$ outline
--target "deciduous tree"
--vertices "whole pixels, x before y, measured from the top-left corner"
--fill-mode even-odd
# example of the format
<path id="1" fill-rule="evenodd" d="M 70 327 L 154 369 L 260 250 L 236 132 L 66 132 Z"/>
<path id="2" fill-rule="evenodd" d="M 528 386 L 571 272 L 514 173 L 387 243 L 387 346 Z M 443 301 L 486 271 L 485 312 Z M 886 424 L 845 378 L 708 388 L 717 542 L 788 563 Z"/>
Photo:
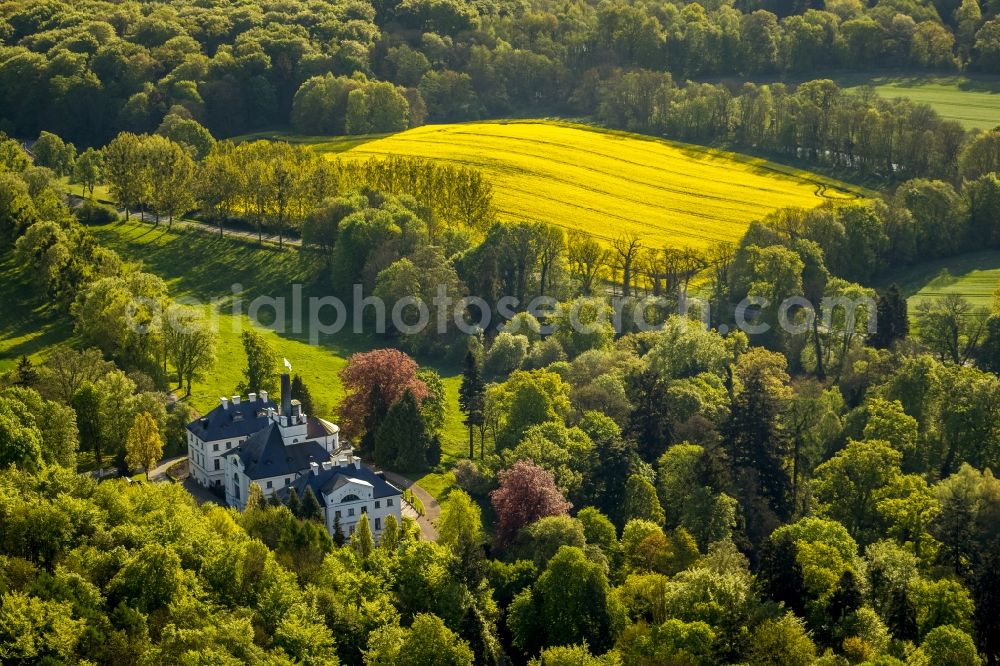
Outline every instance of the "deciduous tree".
<path id="1" fill-rule="evenodd" d="M 163 456 L 163 439 L 157 422 L 150 413 L 143 412 L 137 415 L 126 439 L 126 460 L 131 468 L 143 467 L 149 480 L 149 474 L 156 462 Z"/>
<path id="2" fill-rule="evenodd" d="M 497 514 L 498 522 L 496 533 L 496 542 L 503 547 L 510 544 L 522 527 L 544 516 L 565 514 L 571 506 L 564 498 L 556 486 L 552 474 L 528 461 L 516 461 L 511 468 L 501 471 L 499 477 L 499 487 L 490 494 L 491 502 Z"/>

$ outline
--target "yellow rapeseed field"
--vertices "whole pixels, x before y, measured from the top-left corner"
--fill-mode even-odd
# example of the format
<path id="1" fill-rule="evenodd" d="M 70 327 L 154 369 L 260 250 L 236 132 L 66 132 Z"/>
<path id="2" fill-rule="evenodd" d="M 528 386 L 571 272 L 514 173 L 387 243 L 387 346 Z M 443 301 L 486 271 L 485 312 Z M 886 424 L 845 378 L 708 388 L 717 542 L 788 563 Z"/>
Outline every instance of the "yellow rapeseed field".
<path id="1" fill-rule="evenodd" d="M 397 134 L 363 139 L 308 140 L 318 151 L 348 159 L 393 155 L 412 156 L 477 167 L 487 175 L 494 187 L 496 208 L 502 220 L 538 220 L 610 240 L 625 232 L 639 234 L 647 244 L 703 246 L 719 240 L 737 241 L 751 222 L 776 209 L 790 206 L 813 207 L 828 201 L 841 202 L 861 197 L 862 193 L 842 183 L 764 160 L 687 144 L 562 122 L 526 120 L 424 126 Z"/>

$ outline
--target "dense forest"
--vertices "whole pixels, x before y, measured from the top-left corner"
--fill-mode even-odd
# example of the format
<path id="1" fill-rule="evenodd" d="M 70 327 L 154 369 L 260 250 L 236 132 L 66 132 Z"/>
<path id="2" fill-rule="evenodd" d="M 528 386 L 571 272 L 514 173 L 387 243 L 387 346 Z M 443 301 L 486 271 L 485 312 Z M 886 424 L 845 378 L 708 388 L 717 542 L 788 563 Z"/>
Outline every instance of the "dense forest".
<path id="1" fill-rule="evenodd" d="M 19 296 L 36 313 L 69 322 L 73 337 L 0 376 L 0 661 L 13 664 L 526 664 L 569 666 L 736 664 L 918 666 L 1000 664 L 1000 338 L 1000 288 L 990 309 L 950 294 L 912 307 L 886 276 L 906 266 L 1000 246 L 1000 130 L 971 134 L 922 105 L 841 88 L 822 76 L 848 67 L 994 72 L 1000 69 L 1000 6 L 975 0 L 683 3 L 412 0 L 389 2 L 254 1 L 74 2 L 11 0 L 0 5 L 0 254 L 24 286 Z M 217 237 L 248 246 L 274 235 L 275 272 L 297 255 L 310 258 L 309 287 L 353 306 L 360 295 L 392 303 L 477 298 L 487 305 L 415 333 L 416 306 L 346 362 L 335 420 L 368 463 L 405 474 L 434 471 L 448 480 L 431 542 L 410 517 L 388 523 L 376 544 L 365 517 L 351 539 L 327 532 L 315 494 L 266 499 L 255 486 L 243 512 L 197 501 L 181 485 L 141 480 L 162 457 L 185 452 L 190 390 L 216 366 L 220 336 L 203 309 L 176 298 L 164 277 L 101 244 L 94 230 L 120 224 L 171 227 L 181 217 L 193 239 Z M 304 145 L 237 135 L 289 127 L 305 135 L 393 132 L 424 123 L 543 113 L 581 115 L 610 127 L 761 152 L 837 170 L 884 189 L 869 197 L 810 209 L 782 209 L 749 226 L 739 243 L 658 245 L 627 233 L 608 240 L 536 222 L 500 220 L 490 181 L 474 168 L 410 158 L 329 159 Z M 247 328 L 240 339 L 246 363 L 234 392 L 275 391 L 282 355 L 271 339 Z M 462 412 L 462 459 L 442 463 L 442 437 L 449 408 Z M 448 405 L 444 378 L 429 365 L 459 368 L 457 405 Z M 307 413 L 315 413 L 307 382 L 297 375 L 291 389 Z M 125 479 L 75 473 L 83 458 Z M 66 180 L 83 185 L 83 197 L 66 197 Z M 102 187 L 113 205 L 94 200 Z M 528 309 L 541 296 L 552 307 Z"/>
<path id="2" fill-rule="evenodd" d="M 676 83 L 714 78 L 753 79 L 788 74 L 816 78 L 819 72 L 841 69 L 903 68 L 997 72 L 1000 67 L 1000 26 L 994 4 L 969 0 L 882 0 L 869 6 L 856 0 L 831 0 L 827 3 L 744 0 L 736 3 L 627 2 L 571 3 L 435 0 L 312 2 L 299 1 L 129 2 L 12 0 L 0 6 L 0 131 L 31 138 L 44 128 L 84 146 L 103 144 L 120 131 L 152 132 L 172 107 L 181 106 L 217 136 L 225 137 L 292 122 L 303 133 L 387 131 L 421 123 L 531 113 L 592 114 L 617 102 L 624 72 L 669 74 Z M 698 89 L 671 93 L 681 107 Z M 730 94 L 739 93 L 739 83 L 718 87 Z"/>
<path id="3" fill-rule="evenodd" d="M 364 163 L 307 214 L 305 251 L 332 259 L 314 278 L 337 293 L 358 282 L 389 300 L 410 296 L 431 299 L 438 284 L 460 295 L 553 295 L 560 304 L 540 318 L 525 311 L 470 338 L 455 329 L 412 336 L 389 330 L 384 342 L 421 355 L 445 355 L 465 364 L 460 401 L 469 429 L 469 457 L 453 469 L 457 487 L 445 498 L 438 544 L 420 541 L 410 523 L 375 547 L 361 536 L 341 547 L 315 522 L 316 505 L 297 500 L 284 507 L 256 500 L 243 515 L 194 505 L 152 485 L 125 490 L 120 480 L 97 484 L 65 474 L 78 450 L 112 458 L 125 470 L 142 468 L 183 435 L 184 404 L 168 405 L 163 389 L 196 379 L 212 364 L 212 334 L 195 311 L 171 303 L 165 284 L 96 243 L 87 228 L 96 207 L 67 208 L 51 170 L 22 160 L 6 162 L 3 243 L 37 279 L 35 298 L 71 318 L 87 352 L 57 348 L 40 368 L 25 360 L 3 379 L 1 435 L 5 474 L 0 647 L 6 661 L 85 659 L 98 662 L 201 660 L 403 663 L 500 663 L 540 658 L 546 663 L 963 664 L 996 663 L 999 489 L 990 470 L 1000 464 L 1000 316 L 948 297 L 918 309 L 911 335 L 906 302 L 895 288 L 877 294 L 867 286 L 885 264 L 951 254 L 999 236 L 986 206 L 997 197 L 994 173 L 969 181 L 958 191 L 943 181 L 907 181 L 891 199 L 778 213 L 752 226 L 739 246 L 646 248 L 640 239 L 623 237 L 608 246 L 537 223 L 490 223 L 490 217 L 437 216 L 397 183 L 434 183 L 434 166 L 406 161 Z M 353 357 L 341 378 L 349 392 L 338 418 L 365 456 L 389 470 L 440 464 L 441 379 L 396 350 L 378 350 Z M 749 337 L 732 326 L 732 304 L 749 295 L 804 299 L 828 318 L 821 328 L 803 307 L 789 315 L 800 326 Z M 247 332 L 245 387 L 273 386 L 280 356 L 259 337 Z M 661 298 L 645 314 L 658 331 L 615 330 L 608 299 L 613 293 L 635 305 L 654 293 Z M 713 304 L 713 328 L 671 314 L 691 291 Z M 855 319 L 840 310 L 822 313 L 823 297 L 867 297 Z M 182 335 L 155 316 L 155 303 L 187 320 Z M 146 455 L 136 443 L 150 432 L 161 447 Z M 763 307 L 755 321 L 776 323 L 781 311 Z M 572 324 L 573 314 L 592 324 L 584 333 Z M 163 142 L 124 134 L 140 147 Z M 145 322 L 140 336 L 128 322 L 131 315 Z"/>

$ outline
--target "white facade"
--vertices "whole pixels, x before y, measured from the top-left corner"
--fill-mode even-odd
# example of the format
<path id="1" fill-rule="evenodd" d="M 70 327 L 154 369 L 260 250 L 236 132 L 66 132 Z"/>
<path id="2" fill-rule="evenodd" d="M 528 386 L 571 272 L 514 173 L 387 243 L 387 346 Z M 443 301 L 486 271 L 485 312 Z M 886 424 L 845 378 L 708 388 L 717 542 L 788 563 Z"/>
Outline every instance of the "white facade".
<path id="1" fill-rule="evenodd" d="M 325 519 L 328 532 L 333 536 L 335 522 L 338 516 L 342 533 L 348 540 L 353 534 L 362 515 L 368 514 L 369 526 L 377 541 L 385 527 L 386 518 L 390 515 L 394 516 L 397 524 L 401 524 L 401 514 L 402 494 L 375 498 L 373 485 L 368 481 L 350 476 L 350 468 L 360 469 L 361 459 L 355 458 L 348 463 L 341 459 L 338 463 L 340 467 L 345 469 L 346 482 L 330 492 L 324 494 L 320 501 L 324 505 Z"/>
<path id="2" fill-rule="evenodd" d="M 228 505 L 244 510 L 251 484 L 257 484 L 267 498 L 296 486 L 300 499 L 310 487 L 323 508 L 326 527 L 332 536 L 338 516 L 342 534 L 349 539 L 362 515 L 367 515 L 373 535 L 378 539 L 390 514 L 401 522 L 402 491 L 371 470 L 367 469 L 348 447 L 341 448 L 338 425 L 303 414 L 299 402 L 290 399 L 290 382 L 287 374 L 282 376 L 281 412 L 268 399 L 267 392 L 251 393 L 245 402 L 238 396 L 220 399 L 220 405 L 207 415 L 188 425 L 188 450 L 191 475 L 201 486 L 223 490 Z"/>
<path id="3" fill-rule="evenodd" d="M 230 439 L 205 442 L 189 431 L 188 436 L 188 457 L 191 476 L 201 485 L 207 488 L 224 486 L 225 466 L 224 454 L 243 442 L 245 438 Z"/>
<path id="4" fill-rule="evenodd" d="M 189 469 L 191 475 L 197 483 L 206 488 L 222 488 L 225 484 L 226 461 L 224 457 L 226 453 L 242 444 L 252 432 L 231 434 L 217 438 L 201 438 L 195 431 L 196 421 L 189 426 L 187 434 Z M 230 398 L 220 398 L 220 404 L 215 411 L 238 416 L 240 420 L 249 419 L 259 406 L 262 411 L 269 403 L 268 392 L 264 391 L 259 393 L 250 393 L 247 401 L 243 401 L 240 395 Z M 196 430 L 203 431 L 208 429 L 202 428 Z M 199 419 L 205 421 L 211 419 Z"/>

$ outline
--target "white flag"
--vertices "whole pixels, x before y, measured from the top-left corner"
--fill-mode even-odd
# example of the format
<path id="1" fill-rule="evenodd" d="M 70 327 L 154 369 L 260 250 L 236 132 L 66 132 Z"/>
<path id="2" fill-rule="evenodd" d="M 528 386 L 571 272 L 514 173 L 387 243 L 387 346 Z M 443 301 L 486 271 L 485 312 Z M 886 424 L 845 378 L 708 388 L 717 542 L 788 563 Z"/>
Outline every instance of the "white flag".
<path id="1" fill-rule="evenodd" d="M 284 364 L 288 371 L 291 372 L 292 370 L 292 366 L 290 362 L 289 362 L 287 358 L 284 359 Z"/>

